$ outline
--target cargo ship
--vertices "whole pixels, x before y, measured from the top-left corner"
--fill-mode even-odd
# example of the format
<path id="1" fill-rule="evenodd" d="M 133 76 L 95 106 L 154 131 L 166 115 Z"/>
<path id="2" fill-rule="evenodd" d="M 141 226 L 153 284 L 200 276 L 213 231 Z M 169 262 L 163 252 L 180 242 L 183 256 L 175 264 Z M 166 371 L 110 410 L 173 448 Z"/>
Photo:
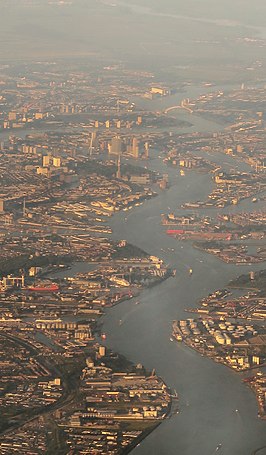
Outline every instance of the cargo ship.
<path id="1" fill-rule="evenodd" d="M 29 291 L 38 292 L 55 292 L 59 291 L 59 287 L 57 284 L 53 283 L 49 284 L 40 284 L 35 286 L 31 286 L 27 288 Z"/>

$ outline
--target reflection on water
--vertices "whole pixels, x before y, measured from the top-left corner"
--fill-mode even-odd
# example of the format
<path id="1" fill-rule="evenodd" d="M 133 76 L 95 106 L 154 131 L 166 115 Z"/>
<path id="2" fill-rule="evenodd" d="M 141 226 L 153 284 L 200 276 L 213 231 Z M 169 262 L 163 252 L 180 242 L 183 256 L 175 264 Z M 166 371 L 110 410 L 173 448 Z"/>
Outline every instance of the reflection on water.
<path id="1" fill-rule="evenodd" d="M 170 342 L 171 324 L 173 319 L 189 317 L 185 309 L 196 304 L 197 300 L 216 289 L 225 287 L 229 280 L 250 269 L 251 267 L 228 265 L 211 256 L 194 249 L 189 243 L 177 241 L 165 235 L 165 227 L 160 225 L 161 213 L 176 209 L 184 201 L 197 198 L 204 199 L 212 186 L 209 175 L 202 175 L 192 172 L 183 177 L 177 177 L 175 169 L 168 168 L 170 178 L 175 181 L 175 185 L 155 199 L 146 202 L 127 215 L 127 223 L 123 213 L 117 214 L 111 221 L 115 239 L 123 238 L 153 254 L 160 256 L 177 271 L 176 276 L 154 288 L 144 291 L 140 297 L 141 304 L 133 307 L 131 301 L 118 306 L 108 311 L 108 315 L 104 319 L 104 330 L 107 334 L 107 344 L 136 362 L 141 362 L 148 368 L 155 367 L 158 374 L 164 377 L 168 384 L 180 393 L 180 414 L 165 422 L 133 451 L 137 455 L 155 454 L 162 455 L 206 455 L 215 453 L 218 444 L 223 443 L 218 453 L 225 455 L 250 455 L 254 449 L 266 443 L 265 422 L 258 421 L 256 400 L 251 391 L 241 381 L 241 376 L 225 367 L 201 356 L 184 345 Z M 162 166 L 159 160 L 153 160 L 152 164 L 155 168 Z M 189 277 L 188 270 L 193 266 L 193 275 Z M 119 320 L 124 322 L 119 326 Z M 249 210 L 251 205 L 247 203 Z"/>

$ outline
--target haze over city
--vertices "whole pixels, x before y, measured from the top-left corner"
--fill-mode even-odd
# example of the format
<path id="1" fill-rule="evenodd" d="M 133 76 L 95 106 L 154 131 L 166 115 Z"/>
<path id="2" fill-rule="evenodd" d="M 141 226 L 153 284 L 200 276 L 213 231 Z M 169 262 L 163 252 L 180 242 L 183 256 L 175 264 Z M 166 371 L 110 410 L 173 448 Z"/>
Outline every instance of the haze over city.
<path id="1" fill-rule="evenodd" d="M 265 213 L 266 81 L 266 4 L 264 0 L 133 0 L 0 0 L 0 412 L 0 454 L 97 455 L 261 455 L 266 454 L 266 280 Z"/>

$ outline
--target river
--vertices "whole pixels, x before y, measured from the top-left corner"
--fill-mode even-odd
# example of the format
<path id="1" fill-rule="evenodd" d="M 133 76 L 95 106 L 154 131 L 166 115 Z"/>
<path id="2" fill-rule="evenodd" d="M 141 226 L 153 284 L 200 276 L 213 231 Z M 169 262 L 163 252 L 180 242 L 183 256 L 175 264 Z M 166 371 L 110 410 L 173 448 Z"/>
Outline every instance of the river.
<path id="1" fill-rule="evenodd" d="M 174 209 L 183 202 L 197 197 L 205 198 L 211 186 L 209 176 L 191 173 L 184 177 L 176 178 L 176 184 L 164 193 L 127 213 L 127 222 L 123 212 L 114 217 L 111 222 L 115 238 L 124 239 L 162 258 L 178 271 L 176 276 L 156 287 L 143 292 L 140 298 L 141 304 L 136 306 L 132 300 L 109 310 L 104 319 L 104 330 L 107 334 L 107 345 L 137 363 L 141 362 L 148 368 L 155 368 L 158 374 L 162 376 L 170 386 L 176 389 L 180 395 L 180 414 L 166 421 L 132 452 L 136 454 L 187 455 L 212 455 L 219 442 L 223 444 L 220 453 L 224 455 L 251 455 L 252 450 L 266 443 L 266 424 L 257 419 L 257 407 L 254 395 L 241 381 L 240 375 L 197 354 L 184 345 L 170 342 L 171 320 L 188 317 L 184 309 L 196 304 L 197 299 L 216 289 L 224 287 L 230 279 L 252 268 L 248 266 L 234 266 L 225 264 L 214 257 L 194 249 L 189 243 L 177 241 L 165 235 L 165 227 L 160 225 L 160 215 L 169 209 Z M 192 277 L 187 273 L 190 267 L 194 268 Z M 174 252 L 167 251 L 168 248 L 175 248 Z M 118 326 L 121 318 L 122 325 Z"/>
<path id="2" fill-rule="evenodd" d="M 142 363 L 148 369 L 156 368 L 156 373 L 162 376 L 169 386 L 178 391 L 180 398 L 180 413 L 165 421 L 132 451 L 133 455 L 215 455 L 218 444 L 222 444 L 219 455 L 251 455 L 256 448 L 266 445 L 266 423 L 257 419 L 257 406 L 255 397 L 248 387 L 241 382 L 241 375 L 200 355 L 181 343 L 170 342 L 172 320 L 189 316 L 183 310 L 196 304 L 197 300 L 216 289 L 225 287 L 228 281 L 241 273 L 262 268 L 262 265 L 246 266 L 236 266 L 225 264 L 216 258 L 193 248 L 190 243 L 181 242 L 166 236 L 164 227 L 160 225 L 161 215 L 171 210 L 175 211 L 184 202 L 206 198 L 213 185 L 208 174 L 189 172 L 182 178 L 176 169 L 168 168 L 155 155 L 148 165 L 153 169 L 168 172 L 171 186 L 167 191 L 161 192 L 158 197 L 150 200 L 128 212 L 120 212 L 108 221 L 113 230 L 113 238 L 126 240 L 165 260 L 165 262 L 177 270 L 176 276 L 151 289 L 142 292 L 139 305 L 135 305 L 133 299 L 109 310 L 103 320 L 108 346 L 137 363 Z M 222 129 L 220 125 L 179 110 L 175 115 L 182 118 L 189 117 L 194 126 L 189 131 L 217 131 Z M 172 97 L 151 102 L 150 109 L 171 106 L 188 95 L 179 94 Z M 247 210 L 260 208 L 260 203 L 254 206 L 247 200 L 229 210 Z M 234 168 L 234 158 L 222 155 L 218 158 Z M 196 89 L 197 93 L 210 91 L 202 87 Z M 193 274 L 190 278 L 188 269 L 193 267 Z M 194 90 L 189 94 L 194 97 Z M 167 250 L 174 248 L 174 252 Z"/>
<path id="3" fill-rule="evenodd" d="M 124 239 L 164 259 L 166 263 L 178 270 L 176 276 L 151 289 L 143 291 L 140 297 L 140 304 L 135 306 L 133 300 L 110 309 L 103 320 L 108 346 L 137 363 L 142 363 L 149 369 L 155 368 L 157 373 L 164 378 L 168 385 L 177 390 L 180 396 L 180 413 L 163 423 L 133 450 L 133 455 L 215 455 L 218 444 L 223 444 L 219 451 L 220 455 L 251 455 L 256 448 L 266 445 L 266 424 L 257 418 L 257 405 L 254 395 L 248 387 L 241 382 L 241 375 L 200 355 L 184 345 L 170 342 L 172 320 L 189 317 L 183 309 L 196 305 L 197 300 L 216 289 L 225 287 L 229 280 L 251 270 L 261 269 L 264 265 L 248 266 L 227 265 L 214 257 L 193 248 L 190 243 L 178 241 L 165 235 L 166 227 L 160 224 L 161 214 L 178 208 L 184 202 L 197 199 L 204 200 L 213 185 L 209 175 L 199 174 L 192 172 L 181 178 L 175 168 L 167 168 L 172 187 L 155 198 L 150 200 L 126 213 L 122 212 L 113 217 L 110 223 L 113 230 L 115 239 Z M 229 210 L 250 210 L 259 208 L 248 201 L 245 201 Z M 155 158 L 149 162 L 152 169 L 166 171 L 162 160 Z M 220 161 L 228 163 L 228 156 L 220 155 Z M 194 274 L 190 277 L 188 271 L 191 266 Z M 234 158 L 229 158 L 230 165 L 235 163 Z M 174 248 L 174 252 L 167 250 Z M 259 454 L 266 453 L 266 449 Z"/>

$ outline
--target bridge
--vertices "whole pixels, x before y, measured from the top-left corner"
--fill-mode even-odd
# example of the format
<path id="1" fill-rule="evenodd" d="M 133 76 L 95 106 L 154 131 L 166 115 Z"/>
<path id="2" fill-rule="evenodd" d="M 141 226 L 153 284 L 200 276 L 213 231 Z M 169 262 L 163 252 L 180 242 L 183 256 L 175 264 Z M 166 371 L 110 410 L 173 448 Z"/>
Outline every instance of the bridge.
<path id="1" fill-rule="evenodd" d="M 173 106 L 169 107 L 168 108 L 164 110 L 165 115 L 166 114 L 173 110 L 178 109 L 184 109 L 188 111 L 189 113 L 193 113 L 193 111 L 190 107 L 186 106 L 185 101 L 186 100 L 183 100 L 180 105 Z"/>
<path id="2" fill-rule="evenodd" d="M 173 110 L 182 108 L 181 105 L 177 105 L 177 106 L 168 107 L 164 112 L 166 114 L 171 111 Z"/>

